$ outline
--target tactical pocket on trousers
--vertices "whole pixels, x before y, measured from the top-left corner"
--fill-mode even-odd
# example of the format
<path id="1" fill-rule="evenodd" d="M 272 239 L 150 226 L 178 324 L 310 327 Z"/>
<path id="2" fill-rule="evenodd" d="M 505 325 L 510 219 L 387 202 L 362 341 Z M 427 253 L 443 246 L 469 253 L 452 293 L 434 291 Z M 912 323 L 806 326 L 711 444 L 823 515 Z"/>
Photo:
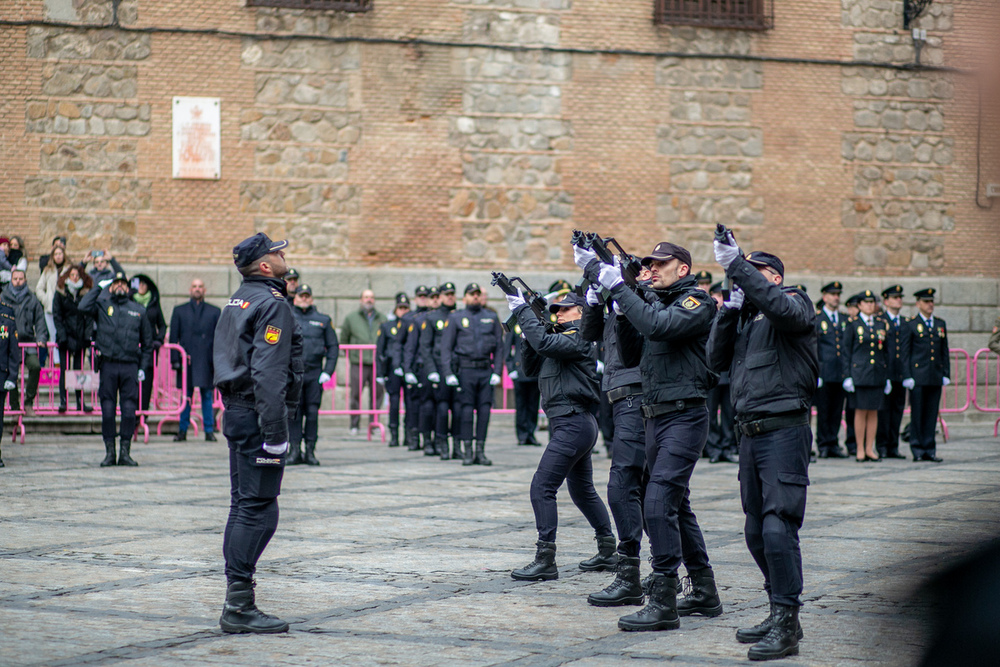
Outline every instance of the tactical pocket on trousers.
<path id="1" fill-rule="evenodd" d="M 779 482 L 778 495 L 778 513 L 783 518 L 793 523 L 797 526 L 801 526 L 804 516 L 806 503 L 807 489 L 809 482 L 806 474 L 791 472 L 778 472 L 777 477 Z"/>

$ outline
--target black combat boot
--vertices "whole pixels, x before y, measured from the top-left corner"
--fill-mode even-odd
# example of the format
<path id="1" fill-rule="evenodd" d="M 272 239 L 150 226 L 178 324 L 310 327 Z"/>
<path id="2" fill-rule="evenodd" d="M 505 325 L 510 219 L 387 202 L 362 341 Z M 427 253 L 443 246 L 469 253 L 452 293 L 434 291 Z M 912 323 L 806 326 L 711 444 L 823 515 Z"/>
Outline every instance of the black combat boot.
<path id="1" fill-rule="evenodd" d="M 304 463 L 304 461 L 301 450 L 301 442 L 297 442 L 290 444 L 289 452 L 285 464 L 286 466 L 299 465 Z"/>
<path id="2" fill-rule="evenodd" d="M 598 553 L 591 558 L 579 563 L 579 569 L 586 571 L 609 571 L 614 569 L 618 561 L 618 555 L 616 551 L 617 541 L 614 536 L 599 536 L 594 538 L 598 544 Z"/>
<path id="3" fill-rule="evenodd" d="M 798 619 L 799 607 L 773 604 L 771 617 L 772 621 L 770 629 L 762 640 L 750 648 L 748 652 L 748 658 L 752 661 L 760 661 L 778 659 L 791 655 L 799 654 L 799 641 L 798 632 L 800 628 Z"/>
<path id="4" fill-rule="evenodd" d="M 715 582 L 713 569 L 708 568 L 688 572 L 691 585 L 690 593 L 676 603 L 679 616 L 686 616 L 697 614 L 709 617 L 715 617 L 722 614 L 723 608 Z"/>
<path id="5" fill-rule="evenodd" d="M 762 640 L 767 634 L 772 627 L 774 614 L 774 605 L 770 602 L 770 611 L 768 617 L 760 623 L 749 628 L 739 628 L 736 633 L 736 638 L 738 642 L 746 644 L 754 644 Z M 796 633 L 797 639 L 801 640 L 804 635 L 800 624 L 798 624 Z"/>
<path id="6" fill-rule="evenodd" d="M 313 466 L 320 466 L 320 461 L 316 458 L 315 453 L 316 441 L 307 441 L 305 444 L 305 453 L 303 457 L 303 462 L 308 465 Z"/>
<path id="7" fill-rule="evenodd" d="M 106 453 L 104 460 L 100 463 L 100 467 L 116 466 L 115 442 L 113 441 L 105 441 Z"/>
<path id="8" fill-rule="evenodd" d="M 613 582 L 602 591 L 588 596 L 588 604 L 605 607 L 609 606 L 642 605 L 644 601 L 644 595 L 640 580 L 640 558 L 620 555 L 616 567 L 616 576 Z"/>
<path id="9" fill-rule="evenodd" d="M 463 441 L 462 444 L 463 458 L 462 465 L 465 466 L 473 465 L 475 462 L 475 458 L 473 446 L 473 441 Z"/>
<path id="10" fill-rule="evenodd" d="M 240 581 L 229 584 L 223 611 L 220 620 L 220 625 L 224 633 L 280 633 L 288 631 L 288 623 L 261 611 L 255 606 L 254 582 L 246 581 Z"/>
<path id="11" fill-rule="evenodd" d="M 476 440 L 475 444 L 474 463 L 478 465 L 488 466 L 492 466 L 492 461 L 486 457 L 484 452 L 485 446 L 485 442 L 481 440 Z"/>
<path id="12" fill-rule="evenodd" d="M 457 437 L 453 436 L 451 439 L 452 443 L 452 454 L 450 460 L 463 460 L 464 458 L 462 448 L 462 442 Z"/>
<path id="13" fill-rule="evenodd" d="M 558 569 L 555 562 L 556 543 L 551 542 L 537 541 L 535 558 L 531 563 L 522 568 L 511 571 L 512 579 L 526 581 L 558 580 Z"/>
<path id="14" fill-rule="evenodd" d="M 117 465 L 122 466 L 137 467 L 139 464 L 130 457 L 130 450 L 131 442 L 128 440 L 122 439 L 120 443 Z"/>
<path id="15" fill-rule="evenodd" d="M 432 433 L 427 433 L 423 435 L 424 447 L 424 456 L 438 456 L 437 443 L 437 437 Z"/>
<path id="16" fill-rule="evenodd" d="M 407 429 L 407 447 L 408 451 L 418 451 L 420 448 L 419 433 L 416 429 Z"/>
<path id="17" fill-rule="evenodd" d="M 390 427 L 389 432 L 388 447 L 399 447 L 399 435 L 398 428 L 394 428 Z"/>
<path id="18" fill-rule="evenodd" d="M 650 587 L 649 598 L 646 606 L 637 612 L 620 618 L 618 624 L 619 629 L 627 631 L 650 631 L 678 629 L 680 622 L 676 607 L 676 577 L 667 577 L 666 575 L 654 572 Z"/>
<path id="19" fill-rule="evenodd" d="M 447 436 L 442 437 L 440 436 L 436 436 L 436 448 L 441 460 L 448 460 L 451 458 L 449 444 Z"/>

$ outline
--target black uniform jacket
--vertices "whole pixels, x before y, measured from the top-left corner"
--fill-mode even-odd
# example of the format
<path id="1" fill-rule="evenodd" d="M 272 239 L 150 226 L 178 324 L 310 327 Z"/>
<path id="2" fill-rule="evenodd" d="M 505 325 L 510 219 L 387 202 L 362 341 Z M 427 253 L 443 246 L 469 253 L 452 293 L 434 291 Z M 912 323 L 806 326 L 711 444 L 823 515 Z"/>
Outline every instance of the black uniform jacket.
<path id="1" fill-rule="evenodd" d="M 625 367 L 640 366 L 643 391 L 643 404 L 651 406 L 686 399 L 705 398 L 718 379 L 708 368 L 706 357 L 706 344 L 716 310 L 715 302 L 707 293 L 697 287 L 697 280 L 692 276 L 686 276 L 666 289 L 653 292 L 658 298 L 649 303 L 623 284 L 612 289 L 612 295 L 623 311 L 624 317 L 618 319 L 619 354 Z"/>
<path id="2" fill-rule="evenodd" d="M 844 378 L 851 377 L 855 386 L 867 386 L 884 387 L 888 374 L 888 357 L 886 343 L 889 335 L 888 324 L 885 320 L 873 316 L 873 326 L 868 326 L 860 315 L 848 320 L 842 340 L 841 372 Z"/>
<path id="3" fill-rule="evenodd" d="M 430 309 L 424 308 L 419 308 L 414 312 L 409 313 L 402 318 L 406 324 L 406 331 L 405 336 L 401 343 L 401 353 L 402 367 L 405 373 L 412 373 L 416 375 L 421 371 L 423 362 L 419 355 L 419 342 L 421 327 L 426 327 L 425 318 Z"/>
<path id="4" fill-rule="evenodd" d="M 515 382 L 537 382 L 537 377 L 529 374 L 524 366 L 521 341 L 523 340 L 522 330 L 520 324 L 515 324 L 514 328 L 508 333 L 504 345 L 504 349 L 509 351 L 505 364 L 507 368 L 508 374 L 516 371 L 518 375 Z"/>
<path id="5" fill-rule="evenodd" d="M 619 318 L 615 314 L 609 313 L 606 306 L 594 306 L 586 305 L 584 309 L 583 315 L 580 325 L 580 331 L 583 338 L 590 341 L 604 341 L 604 371 L 601 383 L 602 392 L 629 385 L 639 385 L 642 381 L 640 370 L 638 366 L 626 367 L 622 362 L 618 341 Z"/>
<path id="6" fill-rule="evenodd" d="M 904 380 L 902 358 L 902 341 L 904 330 L 907 320 L 902 314 L 898 315 L 895 322 L 886 310 L 876 315 L 888 324 L 888 336 L 886 342 L 888 369 L 888 379 L 898 383 Z"/>
<path id="7" fill-rule="evenodd" d="M 581 337 L 578 323 L 568 324 L 562 333 L 547 333 L 545 328 L 528 306 L 524 305 L 514 310 L 522 330 L 522 356 L 524 367 L 530 375 L 537 376 L 543 409 L 549 418 L 558 417 L 578 413 L 589 412 L 599 399 L 594 352 L 594 343 Z"/>
<path id="8" fill-rule="evenodd" d="M 17 331 L 14 308 L 5 301 L 0 301 L 0 386 L 9 379 L 16 382 L 21 362 L 21 354 L 19 346 L 19 339 Z"/>
<path id="9" fill-rule="evenodd" d="M 457 310 L 449 316 L 448 326 L 445 327 L 442 343 L 442 364 L 447 374 L 457 373 L 462 366 L 488 369 L 493 373 L 498 373 L 505 357 L 504 352 L 504 340 L 498 315 L 493 310 L 476 307 Z"/>
<path id="10" fill-rule="evenodd" d="M 418 348 L 418 354 L 423 364 L 423 369 L 427 374 L 437 372 L 443 379 L 448 373 L 443 372 L 442 353 L 445 329 L 449 324 L 449 319 L 452 309 L 445 306 L 427 311 L 419 331 Z"/>
<path id="11" fill-rule="evenodd" d="M 820 375 L 825 383 L 831 383 L 840 384 L 845 377 L 841 365 L 842 351 L 842 340 L 848 317 L 844 313 L 837 312 L 837 323 L 835 325 L 822 307 L 815 316 L 815 326 L 817 334 L 817 341 Z"/>
<path id="12" fill-rule="evenodd" d="M 397 340 L 407 334 L 401 320 L 391 316 L 389 320 L 381 324 L 376 338 L 376 373 L 378 377 L 387 378 L 397 368 L 402 368 L 402 358 L 393 355 L 402 355 L 402 347 Z"/>
<path id="13" fill-rule="evenodd" d="M 98 353 L 105 360 L 129 363 L 138 363 L 141 368 L 148 368 L 152 363 L 152 329 L 143 307 L 130 299 L 128 295 L 113 295 L 96 284 L 79 302 L 79 311 L 92 315 L 96 320 L 95 341 Z"/>
<path id="14" fill-rule="evenodd" d="M 214 385 L 214 368 L 213 351 L 215 330 L 221 314 L 221 309 L 203 301 L 199 303 L 192 299 L 187 303 L 177 305 L 173 310 L 169 329 L 170 343 L 180 345 L 188 355 L 189 365 L 188 385 L 192 387 L 209 388 Z M 180 354 L 172 350 L 171 361 L 174 368 L 180 368 Z"/>
<path id="15" fill-rule="evenodd" d="M 923 317 L 918 313 L 904 325 L 902 339 L 902 363 L 904 379 L 913 378 L 918 386 L 941 386 L 944 377 L 950 377 L 950 362 L 946 323 L 942 318 L 932 317 L 932 325 L 928 327 Z"/>
<path id="16" fill-rule="evenodd" d="M 223 309 L 216 329 L 214 343 L 215 384 L 222 394 L 223 400 L 253 407 L 257 413 L 264 443 L 280 444 L 288 441 L 287 421 L 288 405 L 297 405 L 301 393 L 303 369 L 303 337 L 286 300 L 284 280 L 263 276 L 248 276 Z"/>
<path id="17" fill-rule="evenodd" d="M 745 302 L 741 310 L 723 308 L 716 317 L 708 344 L 709 363 L 716 372 L 730 370 L 732 400 L 737 414 L 744 421 L 772 415 L 809 410 L 818 379 L 817 336 L 814 324 L 815 310 L 804 292 L 795 288 L 778 286 L 765 279 L 754 266 L 739 255 L 729 267 L 727 274 L 745 293 Z"/>
<path id="18" fill-rule="evenodd" d="M 313 306 L 309 306 L 305 311 L 292 305 L 292 313 L 301 330 L 303 339 L 303 351 L 304 373 L 308 375 L 317 377 L 322 371 L 332 376 L 335 370 L 339 353 L 339 341 L 332 321 L 329 316 L 321 313 Z"/>

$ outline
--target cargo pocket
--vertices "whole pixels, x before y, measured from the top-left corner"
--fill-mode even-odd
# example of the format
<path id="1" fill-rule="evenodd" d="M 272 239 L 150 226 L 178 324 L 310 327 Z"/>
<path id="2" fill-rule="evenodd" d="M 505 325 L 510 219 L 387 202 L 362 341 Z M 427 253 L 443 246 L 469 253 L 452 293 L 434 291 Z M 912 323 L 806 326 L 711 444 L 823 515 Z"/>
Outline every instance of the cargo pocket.
<path id="1" fill-rule="evenodd" d="M 804 517 L 807 492 L 809 482 L 807 474 L 792 472 L 782 472 L 778 471 L 777 478 L 779 483 L 776 492 L 777 497 L 775 500 L 776 510 L 781 517 L 793 523 L 797 526 L 801 526 Z"/>

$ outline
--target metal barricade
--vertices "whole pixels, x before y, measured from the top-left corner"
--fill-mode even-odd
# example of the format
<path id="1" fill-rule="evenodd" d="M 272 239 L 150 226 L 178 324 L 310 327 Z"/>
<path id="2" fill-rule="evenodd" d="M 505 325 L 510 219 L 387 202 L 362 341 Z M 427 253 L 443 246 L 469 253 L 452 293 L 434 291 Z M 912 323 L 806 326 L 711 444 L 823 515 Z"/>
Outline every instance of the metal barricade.
<path id="1" fill-rule="evenodd" d="M 970 360 L 968 352 L 960 348 L 951 348 L 949 352 L 950 374 L 950 384 L 942 389 L 941 401 L 939 411 L 939 421 L 941 425 L 944 442 L 947 443 L 949 436 L 949 431 L 947 423 L 944 418 L 944 414 L 952 414 L 965 412 L 970 406 L 971 385 L 970 381 L 971 377 L 969 368 Z"/>
<path id="2" fill-rule="evenodd" d="M 187 402 L 187 376 L 188 356 L 185 350 L 178 344 L 165 343 L 153 353 L 153 375 L 145 381 L 153 382 L 149 409 L 136 412 L 139 419 L 138 426 L 144 430 L 144 442 L 148 443 L 149 435 L 149 427 L 146 417 L 159 417 L 156 430 L 156 435 L 161 435 L 164 422 L 177 421 Z M 180 354 L 180 369 L 175 371 L 171 364 L 172 351 Z M 140 382 L 140 397 L 143 386 Z"/>
<path id="3" fill-rule="evenodd" d="M 379 420 L 379 416 L 388 414 L 388 408 L 382 410 L 381 406 L 384 389 L 378 382 L 374 363 L 369 366 L 363 363 L 352 366 L 349 361 L 349 352 L 359 351 L 359 357 L 363 362 L 366 352 L 370 352 L 374 361 L 376 345 L 344 344 L 339 347 L 341 355 L 345 357 L 347 362 L 346 382 L 343 387 L 343 407 L 338 407 L 337 397 L 338 375 L 336 371 L 327 383 L 323 385 L 330 395 L 330 409 L 319 409 L 319 415 L 335 416 L 354 415 L 362 416 L 369 415 L 372 419 L 367 428 L 368 441 L 372 439 L 372 431 L 378 428 L 382 443 L 387 439 L 385 427 Z M 369 384 L 369 409 L 363 409 L 363 391 L 359 392 L 359 404 L 357 409 L 351 409 L 351 383 L 357 382 L 359 387 L 363 390 L 366 380 Z M 370 369 L 366 375 L 366 366 Z"/>
<path id="4" fill-rule="evenodd" d="M 987 413 L 1000 413 L 1000 356 L 985 347 L 976 351 L 972 363 L 972 402 L 976 410 Z M 1000 417 L 994 422 L 994 437 L 998 436 L 998 429 L 1000 429 Z"/>

